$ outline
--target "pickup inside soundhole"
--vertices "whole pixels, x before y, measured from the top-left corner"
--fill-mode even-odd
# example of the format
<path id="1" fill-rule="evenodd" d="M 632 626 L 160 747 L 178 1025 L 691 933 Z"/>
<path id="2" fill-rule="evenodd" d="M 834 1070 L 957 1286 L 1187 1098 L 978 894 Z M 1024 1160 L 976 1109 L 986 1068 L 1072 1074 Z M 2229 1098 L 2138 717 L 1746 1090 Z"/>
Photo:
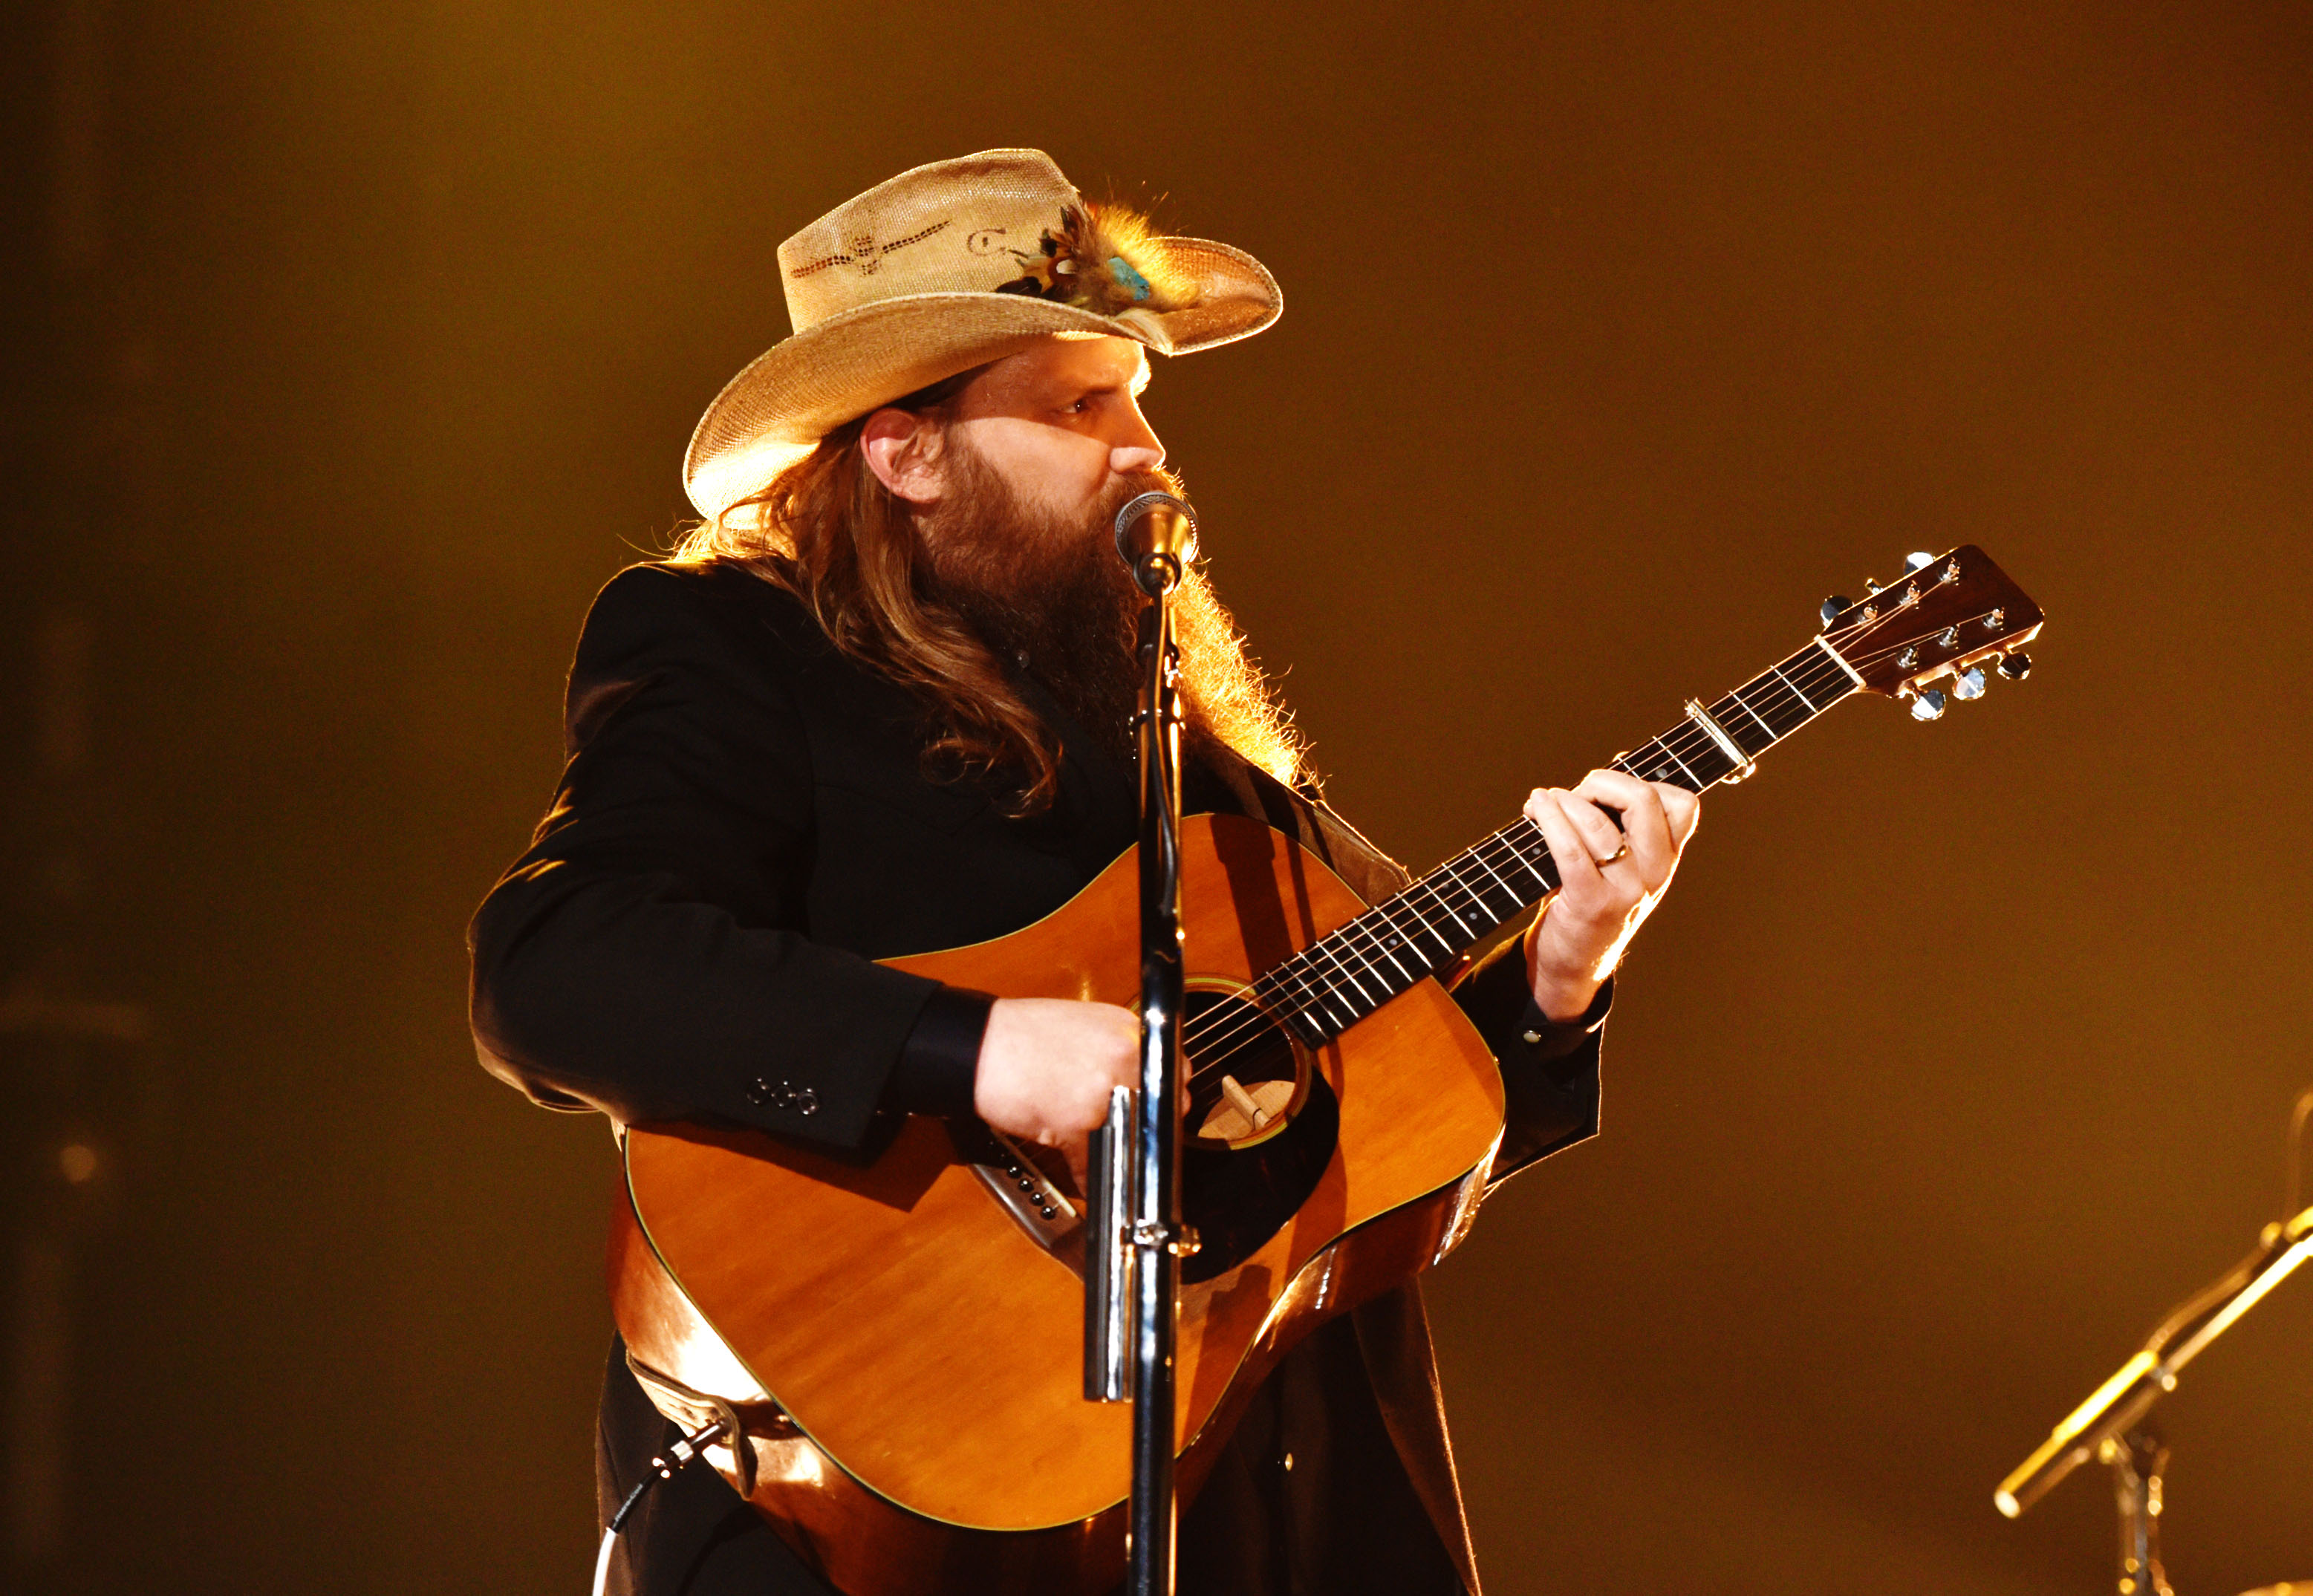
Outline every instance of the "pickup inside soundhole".
<path id="1" fill-rule="evenodd" d="M 1181 1278 L 1189 1284 L 1214 1278 L 1251 1257 L 1285 1225 L 1315 1188 L 1335 1151 L 1339 1135 L 1339 1104 L 1311 1055 L 1296 1046 L 1284 1030 L 1244 995 L 1244 988 L 1191 978 L 1183 1013 L 1183 1072 L 1190 1090 L 1181 1157 L 1183 1219 L 1200 1233 L 1200 1249 L 1182 1260 Z"/>
<path id="2" fill-rule="evenodd" d="M 1233 988 L 1192 984 L 1185 997 L 1183 1029 L 1183 1066 L 1190 1094 L 1185 1121 L 1195 1142 L 1209 1146 L 1246 1147 L 1278 1134 L 1289 1123 L 1307 1097 L 1309 1069 L 1306 1057 L 1275 1022 Z"/>

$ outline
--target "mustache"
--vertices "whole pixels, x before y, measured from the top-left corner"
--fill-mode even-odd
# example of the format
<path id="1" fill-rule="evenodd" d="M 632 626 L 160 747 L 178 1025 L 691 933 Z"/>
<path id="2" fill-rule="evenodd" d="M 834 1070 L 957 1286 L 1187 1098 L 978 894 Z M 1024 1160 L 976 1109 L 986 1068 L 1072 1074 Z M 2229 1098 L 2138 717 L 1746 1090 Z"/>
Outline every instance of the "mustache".
<path id="1" fill-rule="evenodd" d="M 1184 483 L 1176 472 L 1161 469 L 1139 469 L 1121 474 L 1102 495 L 1098 508 L 1100 525 L 1113 530 L 1116 515 L 1127 504 L 1147 493 L 1161 492 L 1191 504 Z"/>

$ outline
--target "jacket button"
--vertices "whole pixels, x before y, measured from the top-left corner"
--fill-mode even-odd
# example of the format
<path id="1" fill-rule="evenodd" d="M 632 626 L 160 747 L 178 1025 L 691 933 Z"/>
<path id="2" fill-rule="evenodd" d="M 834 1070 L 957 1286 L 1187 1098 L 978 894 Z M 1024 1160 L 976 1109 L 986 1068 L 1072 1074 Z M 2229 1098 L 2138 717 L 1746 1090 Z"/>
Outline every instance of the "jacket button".
<path id="1" fill-rule="evenodd" d="M 808 1087 L 798 1090 L 787 1080 L 773 1081 L 759 1075 L 746 1088 L 743 1094 L 752 1104 L 809 1115 L 817 1111 L 819 1103 L 815 1092 Z"/>

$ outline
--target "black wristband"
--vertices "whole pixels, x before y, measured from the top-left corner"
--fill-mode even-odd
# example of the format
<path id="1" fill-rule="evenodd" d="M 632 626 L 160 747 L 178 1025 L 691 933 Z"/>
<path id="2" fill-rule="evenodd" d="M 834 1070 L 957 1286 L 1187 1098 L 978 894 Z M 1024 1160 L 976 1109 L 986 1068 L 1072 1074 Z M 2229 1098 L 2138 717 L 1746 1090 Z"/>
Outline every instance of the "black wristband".
<path id="1" fill-rule="evenodd" d="M 943 985 L 926 1003 L 897 1059 L 882 1099 L 884 1107 L 895 1112 L 966 1118 L 973 1113 L 978 1059 L 993 1000 L 989 994 Z"/>

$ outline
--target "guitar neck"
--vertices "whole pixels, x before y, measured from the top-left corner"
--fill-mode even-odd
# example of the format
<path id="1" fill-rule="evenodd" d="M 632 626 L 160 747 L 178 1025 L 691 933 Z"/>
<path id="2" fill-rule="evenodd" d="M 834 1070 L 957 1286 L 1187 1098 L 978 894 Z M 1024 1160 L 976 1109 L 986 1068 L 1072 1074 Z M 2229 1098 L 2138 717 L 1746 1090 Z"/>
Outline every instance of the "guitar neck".
<path id="1" fill-rule="evenodd" d="M 1311 1045 L 1322 1045 L 1413 985 L 1450 965 L 1487 934 L 1559 889 L 1561 880 L 1540 829 L 1523 816 L 1262 975 L 1253 985 L 1257 996 Z M 1612 768 L 1697 793 L 1747 775 L 1757 757 L 1863 685 L 1860 678 L 1830 645 L 1820 638 L 1709 706 L 1691 706 L 1687 719 L 1613 762 Z"/>

